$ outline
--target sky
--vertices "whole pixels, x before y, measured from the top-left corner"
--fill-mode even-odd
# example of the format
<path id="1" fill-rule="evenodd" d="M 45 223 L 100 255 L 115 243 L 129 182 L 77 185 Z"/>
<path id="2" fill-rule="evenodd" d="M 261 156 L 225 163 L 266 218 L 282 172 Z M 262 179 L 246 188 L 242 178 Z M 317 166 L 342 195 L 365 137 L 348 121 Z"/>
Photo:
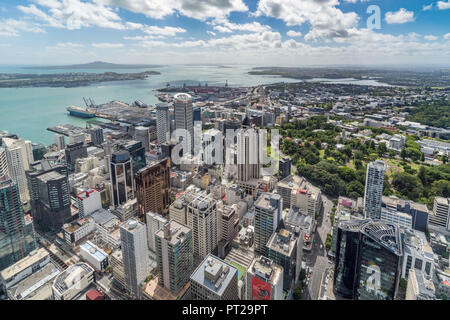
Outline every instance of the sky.
<path id="1" fill-rule="evenodd" d="M 17 64 L 21 65 L 85 63 L 95 61 L 122 63 L 176 64 L 244 64 L 274 66 L 328 65 L 332 64 L 351 65 L 450 65 L 450 1 L 386 0 L 9 0 L 0 2 L 0 65 Z"/>

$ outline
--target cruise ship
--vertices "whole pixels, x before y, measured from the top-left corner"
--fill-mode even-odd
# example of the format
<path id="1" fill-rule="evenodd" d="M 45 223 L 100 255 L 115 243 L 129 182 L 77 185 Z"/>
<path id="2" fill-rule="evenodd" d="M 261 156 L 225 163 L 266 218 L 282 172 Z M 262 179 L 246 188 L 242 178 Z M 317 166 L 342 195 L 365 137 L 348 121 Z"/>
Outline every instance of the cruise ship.
<path id="1" fill-rule="evenodd" d="M 80 107 L 74 106 L 70 106 L 66 108 L 68 109 L 67 110 L 71 116 L 79 117 L 84 118 L 91 118 L 95 117 L 95 112 L 88 111 L 88 109 Z"/>

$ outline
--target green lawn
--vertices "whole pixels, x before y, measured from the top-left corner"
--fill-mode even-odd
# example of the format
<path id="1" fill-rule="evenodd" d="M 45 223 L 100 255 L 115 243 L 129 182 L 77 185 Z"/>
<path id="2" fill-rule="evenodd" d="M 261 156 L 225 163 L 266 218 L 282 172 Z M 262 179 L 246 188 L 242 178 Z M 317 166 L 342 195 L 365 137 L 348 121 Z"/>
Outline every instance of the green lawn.
<path id="1" fill-rule="evenodd" d="M 237 263 L 233 262 L 231 262 L 231 266 L 232 265 L 237 268 L 239 272 L 238 276 L 238 280 L 240 280 L 241 277 L 245 275 L 246 271 L 246 268 L 242 266 Z"/>

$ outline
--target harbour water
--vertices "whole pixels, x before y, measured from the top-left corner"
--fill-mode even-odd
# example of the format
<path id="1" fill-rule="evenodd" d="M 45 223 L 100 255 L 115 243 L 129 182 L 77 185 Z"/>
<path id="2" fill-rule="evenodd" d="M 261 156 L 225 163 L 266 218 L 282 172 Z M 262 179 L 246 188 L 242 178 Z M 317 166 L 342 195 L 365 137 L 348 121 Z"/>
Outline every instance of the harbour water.
<path id="1" fill-rule="evenodd" d="M 33 142 L 38 142 L 48 145 L 53 143 L 54 133 L 47 131 L 46 128 L 60 124 L 67 123 L 84 127 L 86 120 L 67 115 L 66 107 L 72 105 L 84 107 L 83 97 L 90 97 L 98 104 L 105 103 L 113 100 L 117 100 L 129 103 L 139 100 L 147 104 L 153 105 L 158 102 L 155 89 L 165 87 L 168 82 L 174 86 L 191 85 L 208 83 L 208 85 L 223 85 L 228 81 L 228 86 L 251 86 L 281 82 L 298 82 L 299 80 L 290 79 L 273 76 L 263 76 L 247 74 L 253 67 L 246 65 L 220 66 L 206 65 L 171 65 L 148 69 L 88 70 L 67 70 L 25 69 L 19 66 L 0 66 L 0 73 L 52 73 L 75 72 L 93 72 L 98 73 L 110 71 L 118 72 L 139 72 L 147 70 L 159 71 L 162 75 L 153 75 L 144 80 L 102 83 L 84 87 L 70 88 L 50 88 L 46 87 L 30 88 L 14 88 L 0 89 L 0 130 L 7 130 Z M 358 84 L 357 81 L 348 81 L 353 84 Z"/>

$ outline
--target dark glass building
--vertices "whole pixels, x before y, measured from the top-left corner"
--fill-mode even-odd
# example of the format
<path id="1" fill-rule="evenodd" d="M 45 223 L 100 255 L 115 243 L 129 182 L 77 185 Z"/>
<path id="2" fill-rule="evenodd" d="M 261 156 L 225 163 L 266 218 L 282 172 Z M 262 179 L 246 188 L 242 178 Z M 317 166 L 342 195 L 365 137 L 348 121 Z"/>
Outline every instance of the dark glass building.
<path id="1" fill-rule="evenodd" d="M 30 252 L 36 249 L 35 235 L 32 220 L 25 216 L 20 200 L 19 193 L 16 183 L 6 175 L 0 176 L 0 271 L 8 267 L 27 256 Z"/>
<path id="2" fill-rule="evenodd" d="M 114 206 L 118 206 L 134 198 L 133 171 L 130 155 L 127 151 L 117 151 L 112 154 L 110 165 L 110 169 L 111 189 L 113 204 Z"/>
<path id="3" fill-rule="evenodd" d="M 397 292 L 401 271 L 402 246 L 398 226 L 380 221 L 360 220 L 355 220 L 340 222 L 338 227 L 334 286 L 336 294 L 344 298 L 358 300 L 393 300 Z"/>

